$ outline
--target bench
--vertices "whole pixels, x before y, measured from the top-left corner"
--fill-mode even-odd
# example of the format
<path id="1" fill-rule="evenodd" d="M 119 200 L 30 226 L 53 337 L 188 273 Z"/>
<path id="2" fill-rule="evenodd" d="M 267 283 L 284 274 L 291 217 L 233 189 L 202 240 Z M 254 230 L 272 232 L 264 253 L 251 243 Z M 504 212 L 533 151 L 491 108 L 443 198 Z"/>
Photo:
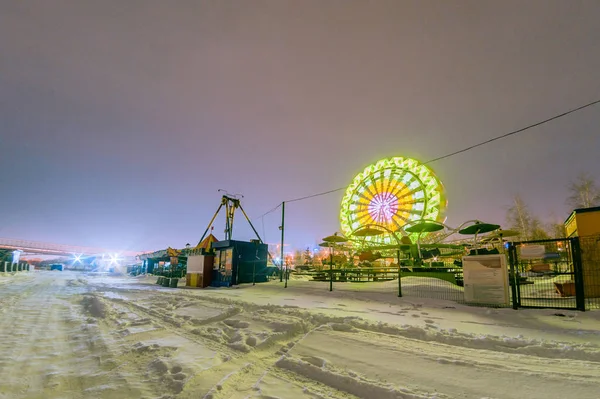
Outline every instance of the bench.
<path id="1" fill-rule="evenodd" d="M 575 283 L 570 281 L 566 281 L 568 282 L 558 283 L 560 282 L 554 282 L 555 288 L 558 293 L 561 297 L 565 297 L 574 296 L 576 295 Z"/>
<path id="2" fill-rule="evenodd" d="M 531 266 L 530 271 L 534 273 L 544 274 L 551 273 L 552 273 L 552 271 L 549 264 L 541 263 L 539 264 L 535 264 Z"/>

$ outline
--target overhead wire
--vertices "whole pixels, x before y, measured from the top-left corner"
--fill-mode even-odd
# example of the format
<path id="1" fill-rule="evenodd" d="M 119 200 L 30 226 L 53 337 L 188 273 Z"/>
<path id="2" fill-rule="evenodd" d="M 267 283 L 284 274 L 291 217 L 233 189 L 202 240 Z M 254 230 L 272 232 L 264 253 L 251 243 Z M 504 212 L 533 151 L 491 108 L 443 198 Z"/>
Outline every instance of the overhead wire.
<path id="1" fill-rule="evenodd" d="M 562 113 L 554 116 L 550 118 L 540 121 L 517 130 L 504 134 L 497 136 L 493 138 L 465 148 L 442 156 L 433 159 L 424 163 L 424 164 L 428 164 L 434 162 L 456 155 L 469 151 L 473 149 L 490 143 L 525 131 L 530 129 L 560 118 L 583 109 L 600 103 L 600 100 L 597 100 L 576 108 Z"/>
<path id="2" fill-rule="evenodd" d="M 262 219 L 267 215 L 274 212 L 280 207 L 281 207 L 282 203 L 279 203 L 279 204 L 270 210 L 259 216 L 251 219 L 254 220 Z"/>
<path id="3" fill-rule="evenodd" d="M 484 141 L 464 148 L 460 150 L 432 159 L 423 164 L 428 164 L 454 156 L 502 139 L 518 134 L 533 128 L 547 123 L 584 109 L 595 105 L 600 104 L 600 100 L 596 100 L 562 113 L 513 131 L 506 133 Z M 344 190 L 348 187 L 341 187 L 334 189 L 285 201 L 284 202 L 289 203 L 326 195 Z M 281 203 L 278 205 L 258 218 L 262 218 L 268 214 L 278 209 L 281 205 Z"/>

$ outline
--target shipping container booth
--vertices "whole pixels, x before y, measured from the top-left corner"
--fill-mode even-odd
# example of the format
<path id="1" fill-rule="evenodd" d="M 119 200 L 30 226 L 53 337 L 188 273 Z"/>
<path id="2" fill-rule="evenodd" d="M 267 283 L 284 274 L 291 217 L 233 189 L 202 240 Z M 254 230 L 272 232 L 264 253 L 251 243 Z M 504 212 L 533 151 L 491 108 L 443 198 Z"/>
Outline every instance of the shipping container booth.
<path id="1" fill-rule="evenodd" d="M 268 246 L 256 240 L 250 242 L 231 240 L 225 240 L 212 243 L 212 247 L 215 251 L 214 266 L 211 285 L 216 287 L 221 286 L 229 286 L 247 283 L 260 282 L 264 282 L 268 281 L 268 277 L 269 268 L 267 268 Z"/>

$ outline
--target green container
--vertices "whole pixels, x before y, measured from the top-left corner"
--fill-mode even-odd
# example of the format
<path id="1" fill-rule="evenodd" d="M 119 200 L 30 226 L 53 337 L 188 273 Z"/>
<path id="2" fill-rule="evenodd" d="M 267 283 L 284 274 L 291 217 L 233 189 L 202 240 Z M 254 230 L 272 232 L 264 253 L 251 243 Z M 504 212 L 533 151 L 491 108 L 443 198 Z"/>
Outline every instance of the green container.
<path id="1" fill-rule="evenodd" d="M 161 285 L 162 285 L 162 281 L 163 277 L 161 276 L 159 276 L 157 280 L 156 284 Z"/>
<path id="2" fill-rule="evenodd" d="M 178 284 L 178 280 L 180 279 L 177 278 L 171 278 L 170 281 L 170 287 L 173 288 L 177 288 Z"/>
<path id="3" fill-rule="evenodd" d="M 170 279 L 165 277 L 164 277 L 162 281 L 162 284 L 160 284 L 164 287 L 169 287 L 170 283 Z"/>

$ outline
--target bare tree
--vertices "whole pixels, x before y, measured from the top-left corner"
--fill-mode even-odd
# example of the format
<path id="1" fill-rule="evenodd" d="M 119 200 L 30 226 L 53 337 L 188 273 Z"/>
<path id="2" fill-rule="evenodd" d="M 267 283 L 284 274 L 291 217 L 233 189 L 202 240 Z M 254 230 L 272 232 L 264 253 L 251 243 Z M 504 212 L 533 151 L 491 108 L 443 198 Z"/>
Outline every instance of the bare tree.
<path id="1" fill-rule="evenodd" d="M 545 240 L 551 238 L 549 234 L 545 225 L 541 221 L 541 220 L 536 217 L 532 217 L 530 227 L 530 240 Z"/>
<path id="2" fill-rule="evenodd" d="M 533 218 L 527 206 L 520 196 L 516 195 L 513 199 L 513 203 L 507 212 L 507 222 L 510 228 L 519 231 L 521 240 L 527 240 L 531 239 L 532 221 Z"/>
<path id="3" fill-rule="evenodd" d="M 600 189 L 593 178 L 587 173 L 580 173 L 575 180 L 570 182 L 569 189 L 570 195 L 567 200 L 567 203 L 575 209 L 592 207 L 596 206 L 600 206 Z"/>
<path id="4" fill-rule="evenodd" d="M 553 214 L 549 217 L 549 221 L 546 226 L 546 229 L 551 237 L 552 238 L 562 238 L 566 237 L 565 225 Z"/>

